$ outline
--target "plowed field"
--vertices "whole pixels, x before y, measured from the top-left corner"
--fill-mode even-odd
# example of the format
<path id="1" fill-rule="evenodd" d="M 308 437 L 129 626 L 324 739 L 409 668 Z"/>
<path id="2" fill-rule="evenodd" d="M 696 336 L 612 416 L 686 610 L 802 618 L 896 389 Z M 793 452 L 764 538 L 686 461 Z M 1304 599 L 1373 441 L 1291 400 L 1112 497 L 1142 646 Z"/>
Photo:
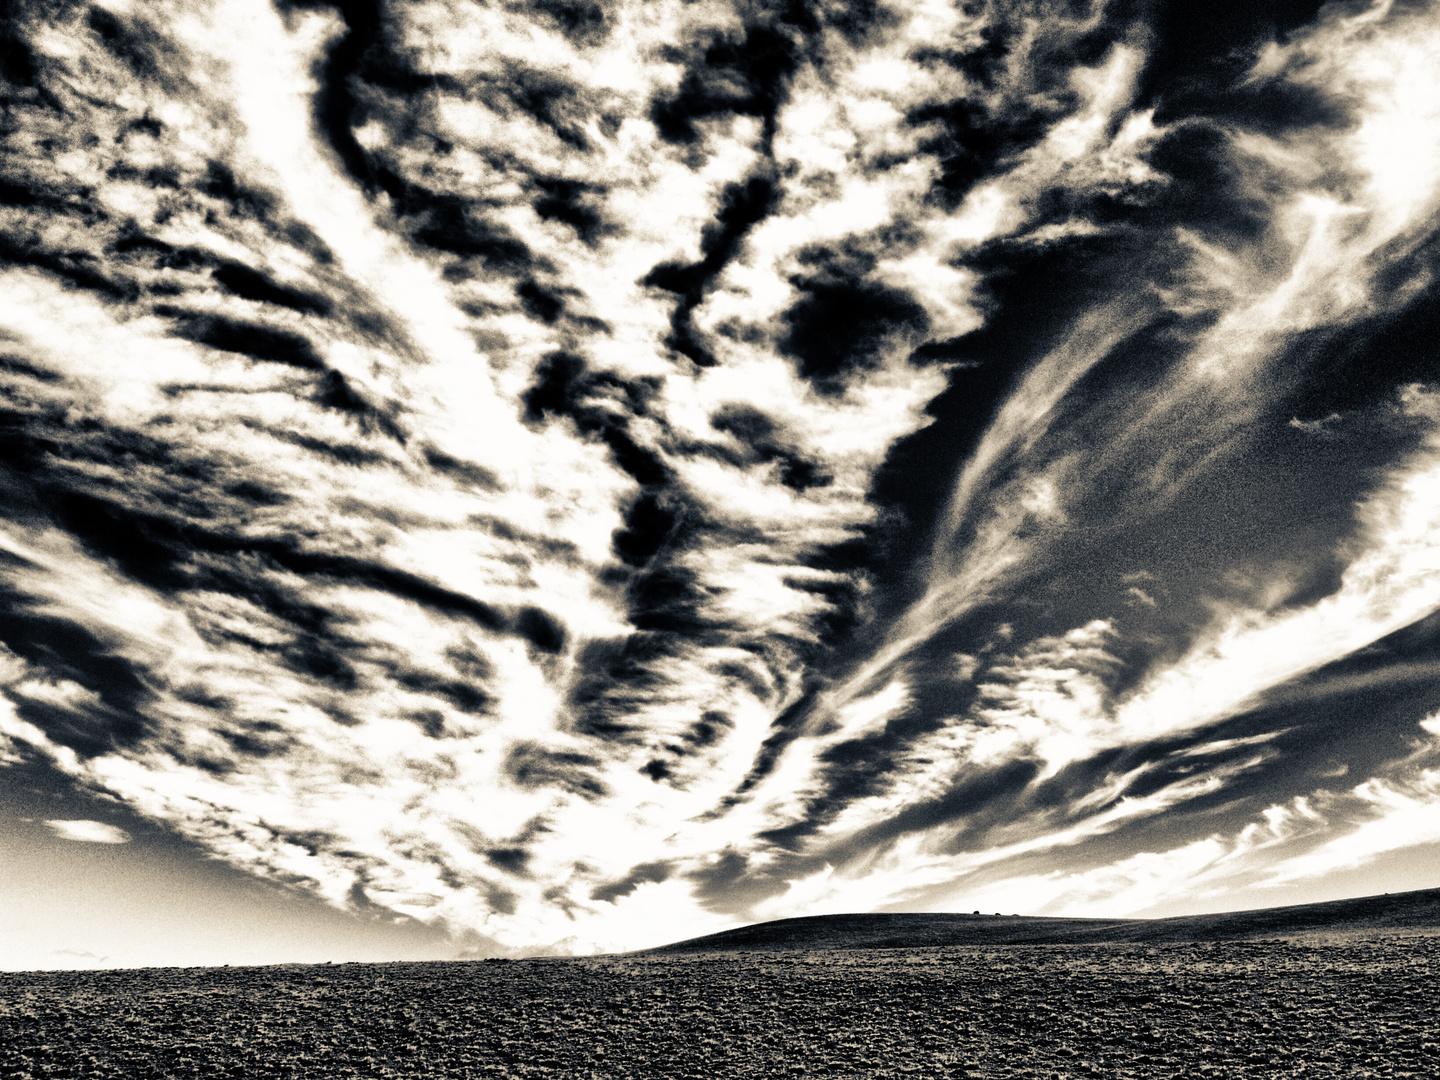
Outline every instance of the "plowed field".
<path id="1" fill-rule="evenodd" d="M 1366 937 L 1200 944 L 971 947 L 485 962 L 0 974 L 0 1077 L 705 1077 L 1239 1077 L 1440 1077 L 1440 936 L 1397 934 Z"/>

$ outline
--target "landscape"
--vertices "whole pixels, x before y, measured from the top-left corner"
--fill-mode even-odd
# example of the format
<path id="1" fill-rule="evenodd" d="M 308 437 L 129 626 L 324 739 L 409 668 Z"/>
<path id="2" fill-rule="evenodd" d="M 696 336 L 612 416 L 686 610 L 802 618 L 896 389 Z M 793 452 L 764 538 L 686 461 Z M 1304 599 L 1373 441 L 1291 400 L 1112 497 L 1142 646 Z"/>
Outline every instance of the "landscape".
<path id="1" fill-rule="evenodd" d="M 563 1080 L 1082 1080 L 1435 1080 L 1440 1066 L 1440 0 L 0 0 L 0 1080 Z"/>
<path id="2" fill-rule="evenodd" d="M 558 1077 L 639 1078 L 795 1077 L 1268 1078 L 1433 1077 L 1440 1068 L 1440 1036 L 1433 1011 L 1440 977 L 1440 889 L 1286 908 L 1167 920 L 1070 920 L 988 915 L 856 915 L 780 921 L 632 954 L 579 958 L 0 974 L 0 1077 L 356 1077 Z"/>

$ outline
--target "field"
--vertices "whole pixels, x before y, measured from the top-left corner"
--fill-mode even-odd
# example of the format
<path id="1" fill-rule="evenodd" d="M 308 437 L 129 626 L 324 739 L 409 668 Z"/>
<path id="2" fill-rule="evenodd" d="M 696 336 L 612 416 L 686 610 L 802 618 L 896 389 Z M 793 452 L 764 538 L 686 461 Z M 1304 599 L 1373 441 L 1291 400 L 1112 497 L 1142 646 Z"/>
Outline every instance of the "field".
<path id="1" fill-rule="evenodd" d="M 485 962 L 0 974 L 0 1077 L 764 1077 L 1392 1077 L 1440 1075 L 1440 935 L 1403 929 L 1276 939 L 1195 943 L 972 946 L 677 954 Z"/>

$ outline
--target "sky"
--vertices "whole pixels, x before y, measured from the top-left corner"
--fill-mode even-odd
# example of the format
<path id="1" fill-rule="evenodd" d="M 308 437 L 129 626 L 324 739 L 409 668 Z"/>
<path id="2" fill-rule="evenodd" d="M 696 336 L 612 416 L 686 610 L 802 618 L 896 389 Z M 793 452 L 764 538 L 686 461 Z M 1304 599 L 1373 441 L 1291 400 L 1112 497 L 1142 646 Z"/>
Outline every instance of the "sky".
<path id="1" fill-rule="evenodd" d="M 0 31 L 0 970 L 584 954 L 647 947 L 765 919 L 863 910 L 1156 917 L 1440 887 L 1440 13 L 1425 2 L 634 0 L 108 0 L 103 4 L 15 0 Z"/>

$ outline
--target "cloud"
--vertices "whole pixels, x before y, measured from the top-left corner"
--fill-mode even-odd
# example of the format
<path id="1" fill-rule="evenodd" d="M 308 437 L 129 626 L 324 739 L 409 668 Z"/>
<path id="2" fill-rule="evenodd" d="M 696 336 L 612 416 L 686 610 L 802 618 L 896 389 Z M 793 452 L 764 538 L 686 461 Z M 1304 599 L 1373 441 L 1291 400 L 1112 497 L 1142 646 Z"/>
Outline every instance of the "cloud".
<path id="1" fill-rule="evenodd" d="M 1396 775 L 1371 777 L 1347 792 L 1354 827 L 1337 831 L 1314 849 L 1285 859 L 1267 868 L 1265 885 L 1278 885 L 1321 876 L 1338 870 L 1363 866 L 1390 852 L 1440 841 L 1440 742 L 1433 737 L 1434 720 L 1420 724 L 1430 737 L 1417 743 L 1413 752 Z"/>
<path id="2" fill-rule="evenodd" d="M 47 820 L 43 822 L 58 836 L 66 840 L 81 842 L 105 844 L 125 844 L 131 841 L 129 833 L 119 827 L 102 822 L 87 820 Z"/>
<path id="3" fill-rule="evenodd" d="M 79 959 L 93 960 L 102 963 L 109 959 L 107 956 L 100 956 L 96 954 L 85 950 L 61 949 L 54 950 L 52 955 L 68 957 Z"/>
<path id="4" fill-rule="evenodd" d="M 1427 738 L 1415 740 L 1409 756 L 1387 763 L 1385 772 L 1347 790 L 1318 788 L 1285 803 L 1268 805 L 1256 818 L 1232 834 L 1214 833 L 1174 849 L 1137 852 L 1118 861 L 1077 871 L 998 876 L 996 881 L 957 893 L 958 902 L 1023 910 L 1028 914 L 1122 916 L 1189 899 L 1192 904 L 1231 890 L 1280 888 L 1368 864 L 1390 853 L 1440 840 L 1435 762 L 1440 745 L 1422 721 Z"/>
<path id="5" fill-rule="evenodd" d="M 589 894 L 592 900 L 612 903 L 619 898 L 631 895 L 641 884 L 648 883 L 659 884 L 669 879 L 673 868 L 664 863 L 648 863 L 634 867 L 623 879 L 599 885 Z"/>
<path id="6" fill-rule="evenodd" d="M 217 857 L 366 917 L 423 919 L 490 953 L 630 947 L 768 915 L 928 902 L 1012 874 L 1061 904 L 1146 904 L 1262 873 L 1326 874 L 1383 838 L 1362 823 L 1391 815 L 1406 844 L 1428 837 L 1428 780 L 1377 761 L 1401 745 L 1432 665 L 1424 619 L 1440 606 L 1434 546 L 1439 412 L 1430 373 L 1438 159 L 1427 151 L 1440 40 L 1426 15 L 1407 5 L 1332 6 L 1274 24 L 1107 7 L 917 4 L 901 9 L 665 3 L 580 8 L 228 6 L 14 16 L 1 230 L 0 762 L 35 755 Z M 1364 690 L 1378 732 L 1369 758 L 1321 719 Z M 1226 824 L 1167 847 L 1152 830 L 1214 811 Z M 1342 765 L 1363 782 L 1346 794 L 1296 781 Z"/>

